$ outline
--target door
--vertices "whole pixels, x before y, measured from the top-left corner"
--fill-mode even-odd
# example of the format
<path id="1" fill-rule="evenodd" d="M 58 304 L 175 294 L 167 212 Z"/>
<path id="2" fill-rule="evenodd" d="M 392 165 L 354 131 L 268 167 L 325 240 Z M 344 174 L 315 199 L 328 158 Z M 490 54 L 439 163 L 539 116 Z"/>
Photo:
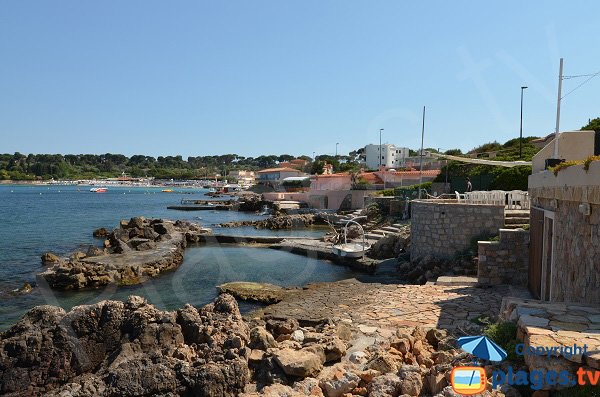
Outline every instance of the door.
<path id="1" fill-rule="evenodd" d="M 542 267 L 542 299 L 549 302 L 551 299 L 551 288 L 553 268 L 553 235 L 554 233 L 553 228 L 554 220 L 552 214 L 547 212 L 544 218 L 543 250 Z"/>
<path id="2" fill-rule="evenodd" d="M 529 263 L 528 285 L 531 293 L 536 299 L 541 299 L 541 289 L 543 249 L 544 223 L 544 211 L 533 207 L 530 211 L 530 240 Z"/>

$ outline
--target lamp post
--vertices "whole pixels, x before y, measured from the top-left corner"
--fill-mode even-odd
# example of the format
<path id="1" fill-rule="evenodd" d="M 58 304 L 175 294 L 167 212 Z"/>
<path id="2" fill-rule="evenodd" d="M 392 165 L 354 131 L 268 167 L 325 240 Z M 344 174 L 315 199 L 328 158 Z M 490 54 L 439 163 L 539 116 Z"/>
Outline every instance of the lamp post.
<path id="1" fill-rule="evenodd" d="M 382 161 L 382 131 L 385 129 L 381 128 L 379 130 L 380 139 L 379 152 L 379 166 L 381 169 Z"/>
<path id="2" fill-rule="evenodd" d="M 338 152 L 338 147 L 339 143 L 336 143 L 335 156 L 337 160 Z"/>
<path id="3" fill-rule="evenodd" d="M 521 99 L 520 120 L 520 130 L 519 151 L 519 159 L 522 159 L 522 143 L 523 123 L 523 96 L 524 90 L 528 88 L 527 86 L 521 86 Z"/>

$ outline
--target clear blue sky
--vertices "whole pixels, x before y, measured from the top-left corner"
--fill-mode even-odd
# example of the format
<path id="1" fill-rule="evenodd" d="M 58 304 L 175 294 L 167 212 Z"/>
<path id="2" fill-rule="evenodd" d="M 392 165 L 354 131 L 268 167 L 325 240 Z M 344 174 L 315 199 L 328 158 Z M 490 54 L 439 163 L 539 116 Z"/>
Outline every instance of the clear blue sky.
<path id="1" fill-rule="evenodd" d="M 110 153 L 187 156 L 233 153 L 244 155 L 333 153 L 338 141 L 340 154 L 379 140 L 378 128 L 384 128 L 384 141 L 414 148 L 419 147 L 421 107 L 427 105 L 425 146 L 468 149 L 493 140 L 503 141 L 518 136 L 520 85 L 526 85 L 524 135 L 544 135 L 554 130 L 558 65 L 559 57 L 565 57 L 565 75 L 586 74 L 600 71 L 600 35 L 597 24 L 600 2 L 526 1 L 478 2 L 472 1 L 335 1 L 317 0 L 287 1 L 133 1 L 49 1 L 5 0 L 0 3 L 0 152 L 45 153 Z M 578 129 L 590 118 L 599 117 L 600 75 L 564 99 L 561 130 Z M 564 94 L 576 86 L 582 79 L 565 81 Z"/>

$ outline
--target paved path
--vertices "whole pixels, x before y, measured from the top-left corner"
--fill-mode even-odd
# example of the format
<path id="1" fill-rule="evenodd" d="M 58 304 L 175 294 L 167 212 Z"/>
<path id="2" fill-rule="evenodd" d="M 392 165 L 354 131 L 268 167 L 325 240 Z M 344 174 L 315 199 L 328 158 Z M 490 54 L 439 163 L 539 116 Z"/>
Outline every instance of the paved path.
<path id="1" fill-rule="evenodd" d="M 371 327 L 389 329 L 401 326 L 420 326 L 450 329 L 461 328 L 473 323 L 475 319 L 481 316 L 495 316 L 499 314 L 503 296 L 510 295 L 524 296 L 523 290 L 513 290 L 508 285 L 484 289 L 471 286 L 407 285 L 368 283 L 362 283 L 354 279 L 339 282 L 314 284 L 279 303 L 260 310 L 260 314 L 282 317 L 292 317 L 306 323 L 315 322 L 325 319 L 350 320 L 354 326 L 362 330 Z"/>

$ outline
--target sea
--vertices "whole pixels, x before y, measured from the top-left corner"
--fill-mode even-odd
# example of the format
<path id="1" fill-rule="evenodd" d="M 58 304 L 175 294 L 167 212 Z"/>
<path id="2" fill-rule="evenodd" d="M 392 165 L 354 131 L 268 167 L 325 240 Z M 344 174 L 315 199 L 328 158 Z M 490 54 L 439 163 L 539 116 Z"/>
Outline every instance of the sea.
<path id="1" fill-rule="evenodd" d="M 334 263 L 267 248 L 230 245 L 197 245 L 186 248 L 183 264 L 178 269 L 161 275 L 141 285 L 122 287 L 110 286 L 99 289 L 79 291 L 56 291 L 36 282 L 36 275 L 44 270 L 39 256 L 50 250 L 59 255 L 67 255 L 76 250 L 86 251 L 90 245 L 100 246 L 102 241 L 92 237 L 93 230 L 102 227 L 112 230 L 123 219 L 139 216 L 150 218 L 187 219 L 213 229 L 215 233 L 308 236 L 322 236 L 327 230 L 322 227 L 304 228 L 284 231 L 258 230 L 252 227 L 232 228 L 214 228 L 216 224 L 229 221 L 256 220 L 266 217 L 257 214 L 232 211 L 185 211 L 169 210 L 166 206 L 179 204 L 182 199 L 207 199 L 206 189 L 175 188 L 172 193 L 162 192 L 161 188 L 129 187 L 110 187 L 106 193 L 92 193 L 89 186 L 33 185 L 0 185 L 0 330 L 10 327 L 27 311 L 37 305 L 58 305 L 68 310 L 74 306 L 92 303 L 107 299 L 126 300 L 129 295 L 140 295 L 163 310 L 174 310 L 188 303 L 199 307 L 216 298 L 216 286 L 225 282 L 238 281 L 266 282 L 286 286 L 300 286 L 313 282 L 334 281 L 350 278 L 367 278 L 371 277 Z M 28 282 L 34 286 L 33 291 L 24 295 L 14 292 Z M 251 311 L 257 305 L 241 303 L 241 311 Z"/>

